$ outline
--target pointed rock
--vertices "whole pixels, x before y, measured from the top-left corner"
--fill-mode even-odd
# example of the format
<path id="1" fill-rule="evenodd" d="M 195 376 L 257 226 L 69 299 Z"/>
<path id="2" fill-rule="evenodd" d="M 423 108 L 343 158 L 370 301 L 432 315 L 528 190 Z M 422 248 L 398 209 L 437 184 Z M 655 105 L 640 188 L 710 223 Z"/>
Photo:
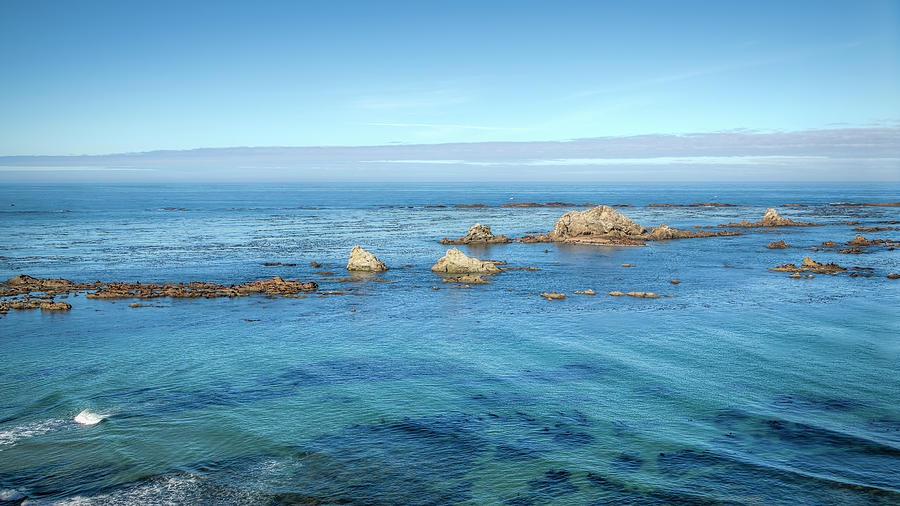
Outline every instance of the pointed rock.
<path id="1" fill-rule="evenodd" d="M 382 262 L 377 259 L 374 255 L 357 245 L 352 248 L 347 266 L 347 270 L 356 271 L 361 271 L 378 272 L 388 270 L 388 267 Z"/>

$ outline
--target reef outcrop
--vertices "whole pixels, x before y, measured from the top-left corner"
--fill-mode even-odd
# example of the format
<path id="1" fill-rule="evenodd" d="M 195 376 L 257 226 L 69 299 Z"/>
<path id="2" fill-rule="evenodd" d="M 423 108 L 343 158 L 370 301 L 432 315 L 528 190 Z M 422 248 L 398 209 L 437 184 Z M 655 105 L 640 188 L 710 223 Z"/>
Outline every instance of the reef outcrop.
<path id="1" fill-rule="evenodd" d="M 456 239 L 445 238 L 439 241 L 440 244 L 451 245 L 486 244 L 505 244 L 512 241 L 505 235 L 494 235 L 491 230 L 490 226 L 476 223 L 469 230 L 466 236 Z"/>
<path id="2" fill-rule="evenodd" d="M 768 208 L 760 221 L 754 222 L 750 222 L 746 220 L 718 225 L 718 227 L 723 228 L 729 227 L 736 228 L 753 228 L 776 227 L 805 226 L 823 226 L 823 224 L 800 222 L 796 222 L 788 218 L 781 217 L 774 208 Z"/>
<path id="3" fill-rule="evenodd" d="M 495 262 L 483 261 L 473 257 L 469 257 L 456 248 L 452 248 L 446 251 L 445 256 L 439 259 L 431 268 L 432 272 L 451 274 L 495 274 L 501 272 Z"/>
<path id="4" fill-rule="evenodd" d="M 384 263 L 380 261 L 371 253 L 357 245 L 351 249 L 349 260 L 346 269 L 352 271 L 379 272 L 388 270 L 388 268 Z"/>
<path id="5" fill-rule="evenodd" d="M 787 244 L 784 240 L 780 240 L 778 241 L 772 242 L 767 245 L 766 248 L 771 249 L 784 249 L 791 248 L 791 246 Z"/>
<path id="6" fill-rule="evenodd" d="M 799 267 L 791 263 L 786 264 L 771 268 L 768 270 L 780 272 L 792 272 L 796 273 L 801 272 L 811 272 L 821 274 L 835 274 L 848 271 L 847 269 L 834 263 L 824 264 L 817 262 L 806 256 Z"/>

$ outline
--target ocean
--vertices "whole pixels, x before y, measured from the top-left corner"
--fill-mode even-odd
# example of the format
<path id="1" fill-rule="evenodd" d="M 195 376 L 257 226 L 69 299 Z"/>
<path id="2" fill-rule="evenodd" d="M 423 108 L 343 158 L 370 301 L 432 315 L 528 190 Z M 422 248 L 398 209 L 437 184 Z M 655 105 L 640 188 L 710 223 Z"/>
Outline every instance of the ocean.
<path id="1" fill-rule="evenodd" d="M 320 292 L 301 299 L 262 296 L 206 299 L 97 300 L 70 294 L 70 312 L 11 311 L 0 318 L 0 504 L 147 504 L 607 504 L 899 504 L 900 498 L 900 282 L 885 275 L 900 272 L 899 251 L 875 245 L 859 255 L 809 249 L 829 240 L 842 244 L 856 236 L 900 240 L 900 207 L 830 207 L 835 202 L 897 202 L 899 184 L 650 184 L 474 183 L 462 184 L 184 184 L 0 184 L 0 280 L 18 275 L 88 281 L 244 283 L 278 276 L 319 282 Z M 632 205 L 616 209 L 646 228 L 664 224 L 685 229 L 760 218 L 772 206 L 784 217 L 826 226 L 774 228 L 737 236 L 656 241 L 643 248 L 524 243 L 460 248 L 466 254 L 539 270 L 510 270 L 491 277 L 492 284 L 465 287 L 443 282 L 429 267 L 449 249 L 436 241 L 463 236 L 474 222 L 511 237 L 548 230 L 569 207 L 508 208 L 499 205 L 521 201 Z M 375 280 L 341 281 L 351 247 L 365 247 L 391 268 Z M 818 262 L 870 268 L 797 279 L 767 268 L 801 262 L 808 255 Z M 660 299 L 607 296 L 613 290 L 658 292 Z M 729 203 L 738 207 L 646 207 L 650 204 Z M 894 230 L 857 232 L 847 221 Z M 538 293 L 565 292 L 567 299 L 546 301 Z M 73 421 L 79 414 L 102 420 L 88 425 Z M 766 249 L 781 238 L 793 248 Z M 133 301 L 160 307 L 129 307 Z"/>

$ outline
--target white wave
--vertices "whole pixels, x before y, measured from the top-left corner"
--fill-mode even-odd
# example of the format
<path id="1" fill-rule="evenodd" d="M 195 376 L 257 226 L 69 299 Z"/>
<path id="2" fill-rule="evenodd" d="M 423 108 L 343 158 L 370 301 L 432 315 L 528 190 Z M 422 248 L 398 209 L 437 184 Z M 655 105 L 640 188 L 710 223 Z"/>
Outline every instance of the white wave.
<path id="1" fill-rule="evenodd" d="M 88 408 L 79 413 L 74 417 L 74 421 L 80 424 L 87 425 L 92 425 L 96 424 L 105 419 L 108 415 L 99 414 L 91 412 Z"/>
<path id="2" fill-rule="evenodd" d="M 64 426 L 67 421 L 61 420 L 46 420 L 44 421 L 36 422 L 0 429 L 0 446 L 11 445 L 20 440 L 41 435 L 58 430 Z"/>

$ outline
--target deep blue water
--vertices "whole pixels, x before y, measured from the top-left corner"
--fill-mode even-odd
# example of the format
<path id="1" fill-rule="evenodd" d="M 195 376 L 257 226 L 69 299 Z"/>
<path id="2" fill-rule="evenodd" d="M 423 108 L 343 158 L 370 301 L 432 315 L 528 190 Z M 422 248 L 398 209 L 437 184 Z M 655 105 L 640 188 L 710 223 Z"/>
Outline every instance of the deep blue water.
<path id="1" fill-rule="evenodd" d="M 877 247 L 864 256 L 806 250 L 826 240 L 848 241 L 857 234 L 843 220 L 870 225 L 900 218 L 900 208 L 832 207 L 826 203 L 900 201 L 900 184 L 820 185 L 711 184 L 555 185 L 493 183 L 444 185 L 0 185 L 0 279 L 19 274 L 84 281 L 210 281 L 231 284 L 272 277 L 311 279 L 343 276 L 350 247 L 359 243 L 389 265 L 388 282 L 319 282 L 322 290 L 349 290 L 349 294 L 301 299 L 254 296 L 235 299 L 155 300 L 160 308 L 129 308 L 131 300 L 107 301 L 70 296 L 71 312 L 14 311 L 0 318 L 0 502 L 276 504 L 280 503 L 483 504 L 609 503 L 900 504 L 900 281 L 884 277 L 900 270 L 900 252 Z M 765 208 L 794 202 L 808 207 L 778 207 L 783 217 L 831 224 L 739 236 L 660 242 L 637 248 L 512 244 L 464 252 L 542 270 L 503 272 L 490 284 L 454 289 L 428 269 L 446 250 L 437 239 L 462 236 L 477 221 L 511 237 L 549 229 L 565 209 L 453 208 L 454 204 L 525 202 L 633 204 L 619 210 L 642 225 L 687 227 L 761 218 Z M 872 278 L 818 275 L 796 280 L 767 269 L 808 255 L 818 261 L 873 268 Z M 734 208 L 645 208 L 646 203 L 712 202 L 743 204 Z M 603 296 L 607 291 L 652 291 L 673 296 L 654 300 Z M 79 426 L 72 418 L 85 408 L 108 417 L 97 425 Z M 546 301 L 536 294 L 554 290 L 569 294 L 566 300 Z M 784 251 L 764 248 L 779 238 L 796 247 Z M 865 237 L 900 239 L 900 231 L 881 231 Z M 296 262 L 296 267 L 265 267 L 262 262 Z M 588 287 L 599 292 L 595 298 L 572 293 Z"/>

